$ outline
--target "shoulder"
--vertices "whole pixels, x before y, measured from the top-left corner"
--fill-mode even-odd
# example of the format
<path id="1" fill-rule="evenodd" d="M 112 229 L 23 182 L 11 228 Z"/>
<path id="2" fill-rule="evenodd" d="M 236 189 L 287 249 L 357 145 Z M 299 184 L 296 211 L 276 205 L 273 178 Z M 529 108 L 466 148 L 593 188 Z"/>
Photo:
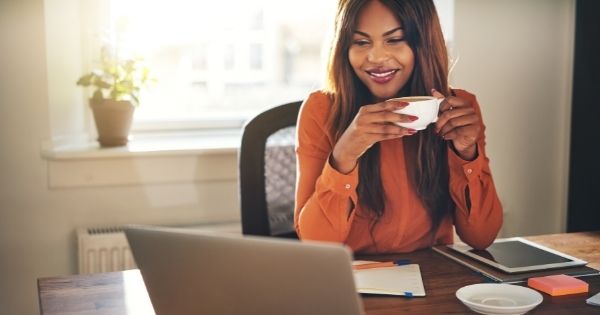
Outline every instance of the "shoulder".
<path id="1" fill-rule="evenodd" d="M 316 113 L 321 114 L 328 114 L 331 108 L 332 102 L 332 98 L 331 94 L 324 92 L 326 91 L 318 90 L 310 93 L 304 101 L 302 105 L 302 110 L 306 112 Z"/>
<path id="2" fill-rule="evenodd" d="M 309 94 L 301 107 L 298 119 L 297 130 L 299 153 L 303 150 L 306 152 L 306 148 L 310 148 L 308 154 L 315 154 L 315 152 L 322 152 L 325 156 L 330 153 L 332 145 L 329 129 L 329 118 L 333 102 L 331 94 L 321 91 L 316 91 Z"/>
<path id="3" fill-rule="evenodd" d="M 331 94 L 318 90 L 310 93 L 303 103 L 300 110 L 300 120 L 308 119 L 316 121 L 320 124 L 324 124 L 328 119 L 331 110 L 332 104 L 332 98 Z"/>

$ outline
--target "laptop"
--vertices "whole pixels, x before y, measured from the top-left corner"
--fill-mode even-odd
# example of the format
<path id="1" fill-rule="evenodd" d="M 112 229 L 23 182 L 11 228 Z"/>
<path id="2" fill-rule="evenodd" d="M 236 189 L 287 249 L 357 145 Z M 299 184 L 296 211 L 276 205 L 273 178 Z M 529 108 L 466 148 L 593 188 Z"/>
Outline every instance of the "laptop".
<path id="1" fill-rule="evenodd" d="M 360 297 L 355 288 L 351 264 L 351 253 L 347 248 L 338 244 L 332 244 L 278 239 L 270 237 L 246 237 L 203 232 L 186 229 L 137 226 L 129 226 L 125 230 L 134 258 L 140 270 L 156 314 L 201 315 L 277 314 L 302 315 L 307 314 L 352 315 L 364 314 Z"/>

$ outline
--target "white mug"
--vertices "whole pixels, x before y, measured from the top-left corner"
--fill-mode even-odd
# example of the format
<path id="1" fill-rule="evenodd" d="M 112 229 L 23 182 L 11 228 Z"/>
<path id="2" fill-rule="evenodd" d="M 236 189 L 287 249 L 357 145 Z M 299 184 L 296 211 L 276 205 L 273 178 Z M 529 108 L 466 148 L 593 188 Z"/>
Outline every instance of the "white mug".
<path id="1" fill-rule="evenodd" d="M 399 113 L 418 117 L 417 120 L 410 122 L 396 122 L 396 124 L 405 128 L 411 128 L 417 130 L 423 130 L 431 123 L 437 122 L 438 117 L 439 107 L 444 98 L 439 99 L 432 96 L 410 96 L 408 97 L 394 98 L 390 100 L 406 102 L 410 103 L 405 107 L 394 111 L 395 113 Z"/>

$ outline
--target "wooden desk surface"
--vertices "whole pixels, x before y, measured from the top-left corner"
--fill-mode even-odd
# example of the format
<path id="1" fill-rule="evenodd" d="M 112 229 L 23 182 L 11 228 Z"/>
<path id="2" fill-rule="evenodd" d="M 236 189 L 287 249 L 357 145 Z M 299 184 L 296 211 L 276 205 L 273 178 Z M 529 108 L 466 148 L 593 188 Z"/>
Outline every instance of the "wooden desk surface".
<path id="1" fill-rule="evenodd" d="M 67 314 L 154 314 L 150 301 L 139 270 L 88 275 L 78 275 L 61 277 L 43 278 L 38 280 L 40 311 L 44 315 Z M 409 258 L 420 265 L 427 297 L 410 298 L 386 296 L 362 296 L 367 315 L 392 314 L 440 314 L 474 314 L 455 297 L 455 293 L 460 287 L 471 284 L 485 282 L 485 278 L 429 249 L 408 254 L 366 257 L 383 260 Z M 600 268 L 600 232 L 560 234 L 525 237 L 527 239 L 588 261 L 591 267 Z M 590 285 L 589 293 L 555 298 L 543 293 L 544 302 L 528 314 L 600 314 L 600 308 L 587 305 L 584 300 L 600 291 L 600 276 L 584 278 Z"/>

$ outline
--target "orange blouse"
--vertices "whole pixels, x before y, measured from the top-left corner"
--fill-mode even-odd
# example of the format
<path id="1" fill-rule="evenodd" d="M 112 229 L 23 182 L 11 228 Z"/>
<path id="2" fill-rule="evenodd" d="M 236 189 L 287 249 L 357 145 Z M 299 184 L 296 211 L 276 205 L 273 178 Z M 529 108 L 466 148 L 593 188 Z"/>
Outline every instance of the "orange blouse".
<path id="1" fill-rule="evenodd" d="M 306 239 L 339 242 L 346 244 L 356 252 L 365 253 L 389 253 L 408 252 L 438 244 L 453 244 L 452 224 L 456 226 L 457 233 L 463 241 L 475 248 L 481 249 L 489 246 L 496 236 L 502 224 L 502 208 L 498 198 L 485 152 L 484 125 L 478 145 L 478 157 L 472 161 L 464 161 L 449 148 L 448 153 L 450 195 L 456 206 L 453 215 L 444 218 L 435 237 L 430 237 L 431 222 L 427 212 L 409 181 L 406 165 L 402 138 L 380 142 L 380 174 L 385 193 L 385 209 L 378 223 L 373 226 L 368 212 L 359 205 L 356 189 L 359 181 L 358 166 L 348 174 L 341 174 L 327 162 L 335 144 L 327 122 L 331 106 L 331 98 L 322 92 L 313 92 L 303 103 L 298 120 L 296 153 L 298 166 L 294 222 L 296 231 L 301 239 Z M 457 96 L 470 100 L 481 119 L 480 108 L 473 94 L 461 90 L 455 90 Z M 356 206 L 348 217 L 347 209 L 350 199 Z M 471 208 L 467 208 L 466 193 L 468 186 Z"/>

